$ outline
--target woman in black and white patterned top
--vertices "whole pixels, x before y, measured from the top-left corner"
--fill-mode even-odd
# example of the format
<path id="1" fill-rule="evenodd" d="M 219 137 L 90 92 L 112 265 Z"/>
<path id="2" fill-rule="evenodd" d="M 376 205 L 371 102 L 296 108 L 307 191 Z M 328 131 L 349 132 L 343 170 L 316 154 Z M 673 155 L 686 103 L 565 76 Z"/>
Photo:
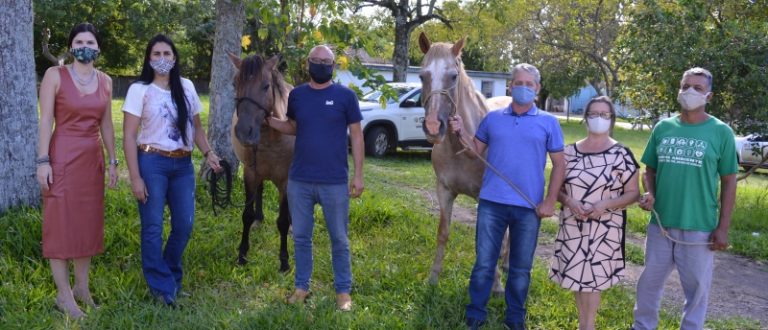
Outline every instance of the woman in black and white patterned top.
<path id="1" fill-rule="evenodd" d="M 635 202 L 639 197 L 638 174 L 639 167 L 631 151 L 610 136 L 615 120 L 615 112 L 610 98 L 604 96 L 592 99 L 587 105 L 584 117 L 588 130 L 588 137 L 565 147 L 566 177 L 559 199 L 563 206 L 560 215 L 560 229 L 555 240 L 555 250 L 551 265 L 550 278 L 564 288 L 574 291 L 577 308 L 579 312 L 579 329 L 594 329 L 596 316 L 600 301 L 600 292 L 617 283 L 624 272 L 624 235 L 626 220 L 625 207 Z"/>

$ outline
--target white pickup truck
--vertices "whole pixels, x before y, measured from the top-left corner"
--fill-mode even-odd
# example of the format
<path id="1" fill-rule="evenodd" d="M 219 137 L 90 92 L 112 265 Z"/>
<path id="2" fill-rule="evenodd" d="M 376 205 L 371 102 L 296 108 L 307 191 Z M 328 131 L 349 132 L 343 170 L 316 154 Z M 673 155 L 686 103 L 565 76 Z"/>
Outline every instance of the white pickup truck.
<path id="1" fill-rule="evenodd" d="M 374 90 L 363 96 L 359 104 L 363 119 L 361 123 L 364 136 L 366 156 L 381 157 L 399 147 L 405 150 L 411 148 L 431 148 L 431 144 L 427 142 L 425 135 L 422 128 L 425 111 L 421 104 L 421 83 L 387 83 L 398 92 L 398 100 L 388 100 L 386 105 L 383 109 L 379 101 L 382 92 Z"/>
<path id="2" fill-rule="evenodd" d="M 737 150 L 738 163 L 745 171 L 749 171 L 753 167 L 759 164 L 767 153 L 768 155 L 768 135 L 755 134 L 751 134 L 743 137 L 735 136 L 735 142 Z M 763 164 L 762 168 L 768 168 L 768 164 Z"/>

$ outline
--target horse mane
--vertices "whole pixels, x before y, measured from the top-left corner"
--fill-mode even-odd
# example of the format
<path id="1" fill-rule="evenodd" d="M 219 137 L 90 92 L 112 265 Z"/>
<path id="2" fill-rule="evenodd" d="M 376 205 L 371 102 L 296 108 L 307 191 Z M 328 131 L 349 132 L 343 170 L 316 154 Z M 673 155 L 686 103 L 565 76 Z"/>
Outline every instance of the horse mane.
<path id="1" fill-rule="evenodd" d="M 273 81 L 272 83 L 274 87 L 272 88 L 276 88 L 275 99 L 274 101 L 275 103 L 274 115 L 281 119 L 285 119 L 287 114 L 288 98 L 292 86 L 286 82 L 282 74 L 278 70 L 274 70 L 272 77 Z"/>
<path id="2" fill-rule="evenodd" d="M 272 80 L 271 83 L 274 93 L 274 105 L 273 114 L 279 118 L 284 119 L 287 112 L 287 101 L 291 86 L 285 82 L 283 75 L 275 68 L 271 73 Z M 238 73 L 235 77 L 238 95 L 242 95 L 242 89 L 247 87 L 242 82 L 248 81 L 252 76 L 260 74 L 264 68 L 266 61 L 261 55 L 256 54 L 247 57 L 243 59 Z"/>

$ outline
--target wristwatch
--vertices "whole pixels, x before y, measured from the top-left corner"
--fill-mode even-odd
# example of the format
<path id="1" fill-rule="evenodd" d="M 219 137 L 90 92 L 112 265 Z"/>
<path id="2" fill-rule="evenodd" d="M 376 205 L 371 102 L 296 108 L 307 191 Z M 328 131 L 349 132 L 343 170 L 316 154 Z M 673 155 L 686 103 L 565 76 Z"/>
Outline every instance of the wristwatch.
<path id="1" fill-rule="evenodd" d="M 113 159 L 109 161 L 109 165 L 111 165 L 118 166 L 119 164 L 119 163 L 118 159 Z"/>

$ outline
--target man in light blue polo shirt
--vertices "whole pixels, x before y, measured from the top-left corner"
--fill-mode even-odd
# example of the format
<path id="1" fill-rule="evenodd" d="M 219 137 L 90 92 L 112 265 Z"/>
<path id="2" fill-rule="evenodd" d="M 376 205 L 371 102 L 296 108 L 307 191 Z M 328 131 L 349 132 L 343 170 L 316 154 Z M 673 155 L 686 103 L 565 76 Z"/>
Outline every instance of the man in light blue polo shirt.
<path id="1" fill-rule="evenodd" d="M 558 193 L 564 180 L 565 170 L 563 134 L 558 121 L 553 115 L 539 110 L 533 102 L 540 89 L 540 73 L 535 66 L 528 64 L 517 64 L 512 71 L 513 78 L 510 88 L 513 101 L 508 107 L 489 112 L 480 125 L 472 142 L 468 144 L 477 152 L 470 154 L 482 155 L 487 149 L 487 161 L 506 177 L 514 183 L 516 189 L 491 170 L 486 168 L 479 197 L 476 237 L 476 261 L 471 274 L 469 288 L 470 302 L 466 308 L 466 324 L 472 329 L 480 327 L 487 318 L 486 306 L 490 296 L 496 264 L 500 251 L 502 239 L 508 227 L 510 232 L 510 265 L 505 291 L 506 311 L 505 324 L 508 329 L 525 329 L 525 302 L 527 297 L 531 271 L 541 218 L 553 215 Z M 547 193 L 544 197 L 546 157 L 548 153 L 553 164 Z M 456 116 L 450 120 L 451 130 L 460 134 L 463 119 Z"/>

